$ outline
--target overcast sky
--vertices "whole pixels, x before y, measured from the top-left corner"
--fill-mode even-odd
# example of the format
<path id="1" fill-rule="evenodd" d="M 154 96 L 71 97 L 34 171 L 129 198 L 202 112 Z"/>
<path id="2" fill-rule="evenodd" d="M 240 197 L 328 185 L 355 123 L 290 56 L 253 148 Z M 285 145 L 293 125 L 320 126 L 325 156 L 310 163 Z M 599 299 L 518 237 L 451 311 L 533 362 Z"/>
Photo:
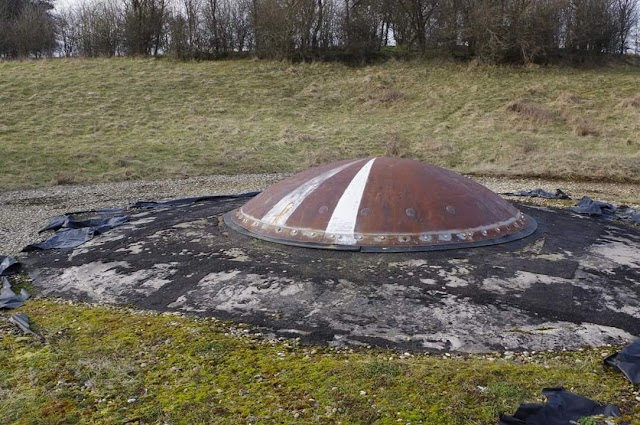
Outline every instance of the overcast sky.
<path id="1" fill-rule="evenodd" d="M 54 4 L 57 11 L 58 10 L 63 9 L 78 2 L 80 0 L 55 0 Z"/>

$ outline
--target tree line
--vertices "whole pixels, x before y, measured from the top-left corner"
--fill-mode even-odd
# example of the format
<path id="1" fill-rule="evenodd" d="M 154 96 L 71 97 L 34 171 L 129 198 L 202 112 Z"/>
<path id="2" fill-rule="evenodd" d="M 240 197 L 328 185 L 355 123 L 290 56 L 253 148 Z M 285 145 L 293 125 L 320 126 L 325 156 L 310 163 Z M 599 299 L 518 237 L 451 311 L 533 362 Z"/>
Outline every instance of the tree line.
<path id="1" fill-rule="evenodd" d="M 548 62 L 565 56 L 579 57 L 637 53 L 640 48 L 640 32 L 638 28 L 639 0 L 84 0 L 57 11 L 49 0 L 0 0 L 0 58 L 55 56 L 140 56 L 163 55 L 184 59 L 213 59 L 236 55 L 253 55 L 263 58 L 298 60 L 368 60 L 389 51 L 407 56 L 432 54 L 476 59 L 490 63 L 515 63 Z"/>

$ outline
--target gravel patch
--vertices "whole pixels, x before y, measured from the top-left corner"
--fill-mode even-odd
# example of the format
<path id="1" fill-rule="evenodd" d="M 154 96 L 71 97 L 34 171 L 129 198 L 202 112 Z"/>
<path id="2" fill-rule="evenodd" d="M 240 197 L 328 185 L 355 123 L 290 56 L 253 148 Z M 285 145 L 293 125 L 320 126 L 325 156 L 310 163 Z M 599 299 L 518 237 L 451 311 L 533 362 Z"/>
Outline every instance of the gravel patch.
<path id="1" fill-rule="evenodd" d="M 240 193 L 261 190 L 287 176 L 287 174 L 248 174 L 232 176 L 220 175 L 177 180 L 137 181 L 88 185 L 70 185 L 0 192 L 0 255 L 15 255 L 26 245 L 42 240 L 36 231 L 45 225 L 50 217 L 68 212 L 113 207 L 123 207 L 132 202 L 144 200 L 163 200 L 195 196 Z M 640 203 L 640 184 L 623 184 L 584 182 L 548 181 L 537 179 L 517 179 L 472 177 L 497 193 L 539 188 L 551 191 L 559 188 L 575 197 L 590 196 L 595 199 L 638 207 Z M 558 206 L 567 206 L 567 202 L 551 201 L 532 198 L 518 198 L 519 200 L 539 204 Z"/>
<path id="2" fill-rule="evenodd" d="M 125 207 L 130 203 L 138 201 L 156 201 L 197 196 L 239 193 L 262 190 L 286 176 L 285 174 L 253 174 L 232 176 L 220 175 L 174 180 L 144 181 L 132 181 L 87 185 L 69 185 L 0 192 L 0 255 L 14 255 L 27 245 L 44 239 L 36 232 L 45 225 L 50 217 L 69 212 L 114 207 Z"/>
<path id="3" fill-rule="evenodd" d="M 559 188 L 576 200 L 559 201 L 537 198 L 515 197 L 505 196 L 506 198 L 538 205 L 564 206 L 572 205 L 583 196 L 588 196 L 596 200 L 610 202 L 619 205 L 625 205 L 635 208 L 640 208 L 640 184 L 634 183 L 579 182 L 537 179 L 490 177 L 474 177 L 472 179 L 486 186 L 497 193 L 512 192 L 540 188 L 552 192 Z"/>

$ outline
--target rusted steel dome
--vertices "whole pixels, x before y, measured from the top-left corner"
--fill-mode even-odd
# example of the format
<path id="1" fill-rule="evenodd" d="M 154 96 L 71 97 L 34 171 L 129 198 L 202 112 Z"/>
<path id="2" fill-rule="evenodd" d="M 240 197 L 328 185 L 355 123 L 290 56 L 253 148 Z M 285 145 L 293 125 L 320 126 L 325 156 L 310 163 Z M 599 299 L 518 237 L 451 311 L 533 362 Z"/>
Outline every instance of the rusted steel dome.
<path id="1" fill-rule="evenodd" d="M 456 173 L 428 164 L 406 159 L 377 157 L 338 162 L 309 169 L 275 184 L 239 208 L 225 214 L 225 223 L 238 231 L 265 240 L 291 245 L 331 249 L 374 251 L 419 251 L 448 249 L 498 244 L 526 237 L 535 231 L 537 225 L 534 219 L 526 215 L 485 187 Z"/>

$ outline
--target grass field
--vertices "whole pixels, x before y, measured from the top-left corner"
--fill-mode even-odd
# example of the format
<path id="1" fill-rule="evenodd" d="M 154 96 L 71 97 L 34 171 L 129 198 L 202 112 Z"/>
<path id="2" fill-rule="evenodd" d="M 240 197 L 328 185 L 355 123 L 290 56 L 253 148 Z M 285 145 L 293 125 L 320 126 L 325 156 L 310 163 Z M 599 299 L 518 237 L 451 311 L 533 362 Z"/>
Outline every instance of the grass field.
<path id="1" fill-rule="evenodd" d="M 233 326 L 212 320 L 143 313 L 120 309 L 61 304 L 50 301 L 31 301 L 21 310 L 28 313 L 46 343 L 35 337 L 19 336 L 0 320 L 0 417 L 3 423 L 32 424 L 59 423 L 262 424 L 363 424 L 496 425 L 499 412 L 513 413 L 520 402 L 539 402 L 542 387 L 562 385 L 567 389 L 600 401 L 618 404 L 631 424 L 640 423 L 640 396 L 622 375 L 606 371 L 602 367 L 603 354 L 614 352 L 615 348 L 569 352 L 548 352 L 505 357 L 499 354 L 478 356 L 410 355 L 378 350 L 338 351 L 323 348 L 299 346 L 293 341 L 267 341 L 244 326 Z M 580 423 L 594 425 L 602 422 L 593 420 Z"/>
<path id="2" fill-rule="evenodd" d="M 547 68 L 533 69 L 491 68 L 439 62 L 395 62 L 358 68 L 335 64 L 292 64 L 246 60 L 184 63 L 166 60 L 87 59 L 14 62 L 0 62 L 0 189 L 59 184 L 176 177 L 199 175 L 294 171 L 316 164 L 348 157 L 388 154 L 420 159 L 468 173 L 640 182 L 640 66 L 618 66 L 596 69 Z"/>

